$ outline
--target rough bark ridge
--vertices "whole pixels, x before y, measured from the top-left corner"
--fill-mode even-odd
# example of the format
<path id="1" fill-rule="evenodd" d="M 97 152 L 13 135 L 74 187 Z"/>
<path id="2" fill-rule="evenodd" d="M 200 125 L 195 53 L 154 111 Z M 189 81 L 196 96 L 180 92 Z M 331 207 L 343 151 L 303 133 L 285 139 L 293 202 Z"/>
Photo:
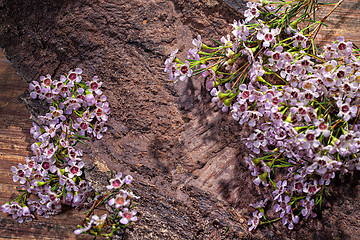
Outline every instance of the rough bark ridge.
<path id="1" fill-rule="evenodd" d="M 185 50 L 191 43 L 192 38 L 199 34 L 208 39 L 224 35 L 232 21 L 242 16 L 237 10 L 243 8 L 244 4 L 231 0 L 117 0 L 42 1 L 20 0 L 0 0 L 0 45 L 19 73 L 29 82 L 47 73 L 55 77 L 78 66 L 89 76 L 98 74 L 104 82 L 104 91 L 110 101 L 112 112 L 109 123 L 109 130 L 102 140 L 94 142 L 84 149 L 88 169 L 87 173 L 95 188 L 100 190 L 106 179 L 104 172 L 114 169 L 135 176 L 135 193 L 141 196 L 139 222 L 125 234 L 127 239 L 212 239 L 289 238 L 309 238 L 307 231 L 312 231 L 311 236 L 319 238 L 339 238 L 358 230 L 359 223 L 351 229 L 333 229 L 333 224 L 339 220 L 345 221 L 346 214 L 333 219 L 329 227 L 311 222 L 300 226 L 298 231 L 284 234 L 284 228 L 258 231 L 255 236 L 249 233 L 246 225 L 250 210 L 248 204 L 255 201 L 260 192 L 252 186 L 251 178 L 241 159 L 245 153 L 239 137 L 249 132 L 225 115 L 215 111 L 201 82 L 194 80 L 174 85 L 163 72 L 163 62 L 174 48 Z"/>

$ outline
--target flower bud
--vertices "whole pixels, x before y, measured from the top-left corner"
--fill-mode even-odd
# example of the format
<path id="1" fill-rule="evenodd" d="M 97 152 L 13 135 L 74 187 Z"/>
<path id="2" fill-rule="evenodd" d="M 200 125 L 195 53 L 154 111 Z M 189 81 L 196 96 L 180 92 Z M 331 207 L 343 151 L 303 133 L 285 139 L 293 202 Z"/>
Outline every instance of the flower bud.
<path id="1" fill-rule="evenodd" d="M 226 63 L 228 64 L 226 65 L 232 66 L 236 60 L 236 58 L 233 58 L 229 59 Z"/>
<path id="2" fill-rule="evenodd" d="M 181 62 L 179 58 L 175 57 L 174 62 L 179 64 L 183 64 L 185 63 Z"/>
<path id="3" fill-rule="evenodd" d="M 290 22 L 290 27 L 293 29 L 297 29 L 298 27 L 298 22 L 299 22 L 301 18 L 300 18 L 296 20 L 291 23 Z"/>
<path id="4" fill-rule="evenodd" d="M 47 184 L 47 182 L 43 182 L 37 181 L 37 186 L 39 187 L 43 186 Z"/>
<path id="5" fill-rule="evenodd" d="M 227 94 L 220 92 L 218 94 L 218 98 L 221 100 L 225 98 L 227 95 Z"/>
<path id="6" fill-rule="evenodd" d="M 331 146 L 335 146 L 336 143 L 339 139 L 331 135 L 332 141 L 330 143 Z"/>
<path id="7" fill-rule="evenodd" d="M 249 49 L 253 52 L 251 53 L 255 53 L 255 52 L 258 48 L 260 46 L 257 46 Z"/>
<path id="8" fill-rule="evenodd" d="M 258 77 L 257 75 L 255 80 L 257 81 L 264 82 L 266 81 L 262 78 L 262 77 L 258 75 Z"/>
<path id="9" fill-rule="evenodd" d="M 229 57 L 233 56 L 235 53 L 234 51 L 230 50 L 229 51 L 227 55 Z M 233 61 L 235 61 L 234 59 Z"/>
<path id="10" fill-rule="evenodd" d="M 223 102 L 225 106 L 229 107 L 231 104 L 231 99 L 227 98 L 229 99 L 225 99 Z"/>
<path id="11" fill-rule="evenodd" d="M 292 121 L 291 114 L 290 112 L 285 120 L 285 122 L 289 122 L 290 123 Z"/>
<path id="12" fill-rule="evenodd" d="M 201 49 L 212 49 L 212 48 L 202 43 L 201 44 Z"/>
<path id="13" fill-rule="evenodd" d="M 269 4 L 271 2 L 267 0 L 260 0 L 260 2 L 262 6 L 263 7 Z"/>
<path id="14" fill-rule="evenodd" d="M 272 162 L 269 161 L 264 163 L 269 167 L 271 167 L 272 163 Z"/>
<path id="15" fill-rule="evenodd" d="M 301 132 L 303 130 L 301 129 L 306 129 L 310 127 L 307 126 L 301 126 L 297 127 L 294 127 L 294 128 L 297 132 Z"/>
<path id="16" fill-rule="evenodd" d="M 216 87 L 220 85 L 220 82 L 216 81 L 214 81 L 213 86 Z"/>
<path id="17" fill-rule="evenodd" d="M 260 210 L 258 211 L 264 213 L 264 208 L 260 206 L 260 207 L 256 209 Z"/>
<path id="18" fill-rule="evenodd" d="M 268 174 L 268 172 L 264 172 L 263 174 L 259 175 L 260 180 L 265 181 L 266 181 Z"/>
<path id="19" fill-rule="evenodd" d="M 260 164 L 260 160 L 258 158 L 254 158 L 252 161 L 256 167 L 257 166 Z"/>

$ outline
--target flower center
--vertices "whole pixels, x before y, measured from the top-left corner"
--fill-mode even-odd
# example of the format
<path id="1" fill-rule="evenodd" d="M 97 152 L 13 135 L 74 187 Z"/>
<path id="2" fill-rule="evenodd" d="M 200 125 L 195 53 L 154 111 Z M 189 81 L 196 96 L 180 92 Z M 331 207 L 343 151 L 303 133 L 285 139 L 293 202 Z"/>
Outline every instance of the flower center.
<path id="1" fill-rule="evenodd" d="M 327 125 L 323 122 L 319 125 L 319 129 L 323 131 L 325 131 L 327 129 Z"/>
<path id="2" fill-rule="evenodd" d="M 299 108 L 298 110 L 299 114 L 303 115 L 306 114 L 306 110 L 303 108 Z"/>
<path id="3" fill-rule="evenodd" d="M 133 216 L 131 215 L 133 214 L 127 212 L 123 213 L 123 215 L 125 218 L 129 219 Z"/>
<path id="4" fill-rule="evenodd" d="M 86 130 L 88 127 L 87 123 L 83 122 L 80 124 L 81 129 Z"/>
<path id="5" fill-rule="evenodd" d="M 309 92 L 305 94 L 305 98 L 308 100 L 311 100 L 313 97 L 312 93 Z"/>
<path id="6" fill-rule="evenodd" d="M 52 202 L 56 200 L 56 196 L 54 194 L 50 194 L 49 197 Z"/>
<path id="7" fill-rule="evenodd" d="M 360 83 L 360 75 L 355 77 L 355 81 L 358 83 Z"/>
<path id="8" fill-rule="evenodd" d="M 338 46 L 339 50 L 343 51 L 344 50 L 346 49 L 346 44 L 344 43 L 340 43 Z"/>
<path id="9" fill-rule="evenodd" d="M 66 87 L 61 88 L 61 92 L 67 92 L 68 91 L 68 87 L 64 86 Z"/>
<path id="10" fill-rule="evenodd" d="M 344 105 L 341 107 L 341 111 L 344 113 L 347 113 L 349 110 L 350 109 L 348 105 Z"/>
<path id="11" fill-rule="evenodd" d="M 296 99 L 297 97 L 298 99 L 298 92 L 294 91 L 292 93 L 291 91 L 291 96 Z"/>
<path id="12" fill-rule="evenodd" d="M 45 170 L 48 170 L 50 167 L 50 163 L 48 162 L 44 162 L 42 165 Z"/>
<path id="13" fill-rule="evenodd" d="M 118 196 L 120 197 L 117 197 L 115 201 L 116 201 L 117 204 L 122 205 L 124 204 L 125 200 L 126 199 L 122 196 Z"/>
<path id="14" fill-rule="evenodd" d="M 337 74 L 338 79 L 339 78 L 343 78 L 345 76 L 345 72 L 340 70 Z"/>
<path id="15" fill-rule="evenodd" d="M 313 141 L 315 138 L 314 134 L 310 133 L 306 135 L 306 140 L 309 141 Z"/>
<path id="16" fill-rule="evenodd" d="M 51 80 L 47 78 L 47 79 L 44 80 L 44 84 L 47 86 L 50 86 L 51 84 Z"/>
<path id="17" fill-rule="evenodd" d="M 38 85 L 37 87 L 36 85 L 35 90 L 37 93 L 41 93 L 41 89 Z"/>
<path id="18" fill-rule="evenodd" d="M 328 72 L 329 72 L 333 69 L 332 65 L 328 65 L 325 67 L 325 71 Z"/>
<path id="19" fill-rule="evenodd" d="M 29 168 L 32 168 L 35 164 L 35 162 L 33 161 L 29 161 L 27 164 Z"/>
<path id="20" fill-rule="evenodd" d="M 101 116 L 102 114 L 102 110 L 101 109 L 97 109 L 96 114 L 97 116 Z"/>
<path id="21" fill-rule="evenodd" d="M 298 35 L 294 38 L 298 41 L 303 41 L 304 39 L 304 37 L 300 35 Z"/>
<path id="22" fill-rule="evenodd" d="M 18 173 L 19 178 L 20 177 L 24 177 L 25 175 L 24 171 L 23 170 L 19 170 Z"/>
<path id="23" fill-rule="evenodd" d="M 121 183 L 122 182 L 118 179 L 116 179 L 112 182 L 112 186 L 115 187 L 119 187 Z"/>
<path id="24" fill-rule="evenodd" d="M 242 95 L 242 97 L 246 99 L 247 98 L 250 96 L 250 92 L 248 91 L 244 91 Z"/>
<path id="25" fill-rule="evenodd" d="M 279 101 L 279 98 L 275 97 L 272 99 L 272 104 L 274 105 L 278 105 Z"/>
<path id="26" fill-rule="evenodd" d="M 76 78 L 76 74 L 75 73 L 71 73 L 69 76 L 69 80 L 74 81 Z"/>
<path id="27" fill-rule="evenodd" d="M 73 174 L 77 174 L 79 170 L 79 167 L 75 166 L 73 166 L 72 168 L 71 166 L 70 172 Z"/>
<path id="28" fill-rule="evenodd" d="M 344 84 L 344 90 L 348 92 L 351 91 L 351 86 L 348 84 Z"/>
<path id="29" fill-rule="evenodd" d="M 260 140 L 261 141 L 265 139 L 265 136 L 261 133 L 260 132 L 257 136 L 258 140 Z"/>
<path id="30" fill-rule="evenodd" d="M 305 89 L 309 89 L 307 90 L 311 89 L 313 84 L 311 82 L 307 82 L 306 83 L 305 82 L 303 86 Z"/>
<path id="31" fill-rule="evenodd" d="M 265 41 L 269 41 L 268 42 L 272 40 L 273 39 L 273 35 L 270 33 L 266 33 L 264 37 Z"/>
<path id="32" fill-rule="evenodd" d="M 182 74 L 186 74 L 188 71 L 188 67 L 186 66 L 182 66 L 180 69 L 180 70 Z"/>
<path id="33" fill-rule="evenodd" d="M 98 84 L 96 82 L 92 82 L 90 85 L 90 86 L 92 90 L 96 90 L 98 88 Z"/>
<path id="34" fill-rule="evenodd" d="M 316 190 L 315 186 L 310 186 L 309 188 L 309 192 L 312 193 L 314 193 Z"/>
<path id="35" fill-rule="evenodd" d="M 335 81 L 331 78 L 325 78 L 325 81 L 330 84 L 331 84 Z"/>
<path id="36" fill-rule="evenodd" d="M 275 60 L 279 60 L 280 58 L 280 54 L 277 52 L 273 54 L 273 59 Z"/>
<path id="37" fill-rule="evenodd" d="M 318 161 L 318 165 L 323 166 L 327 165 L 326 164 L 326 161 L 325 161 L 321 159 L 319 160 Z"/>
<path id="38" fill-rule="evenodd" d="M 251 11 L 250 11 L 252 15 L 256 15 L 257 11 L 257 8 L 251 8 Z"/>
<path id="39" fill-rule="evenodd" d="M 305 60 L 301 62 L 302 66 L 306 66 L 305 67 L 310 65 L 310 62 L 307 60 Z"/>
<path id="40" fill-rule="evenodd" d="M 241 107 L 239 108 L 241 112 L 245 112 L 246 110 L 246 106 L 243 104 L 239 106 Z"/>

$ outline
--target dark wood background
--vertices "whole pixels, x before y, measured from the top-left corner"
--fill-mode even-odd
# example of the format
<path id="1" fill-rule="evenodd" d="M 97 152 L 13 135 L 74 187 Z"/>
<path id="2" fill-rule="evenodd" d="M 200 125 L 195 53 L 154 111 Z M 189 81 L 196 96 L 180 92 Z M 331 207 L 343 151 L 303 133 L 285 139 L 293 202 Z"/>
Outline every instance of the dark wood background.
<path id="1" fill-rule="evenodd" d="M 24 162 L 25 156 L 31 155 L 30 145 L 32 142 L 32 138 L 29 132 L 31 125 L 30 115 L 25 105 L 19 101 L 19 97 L 28 87 L 24 80 L 15 71 L 11 64 L 1 52 L 0 55 L 0 205 L 10 200 L 10 197 L 15 197 L 17 184 L 12 182 L 12 174 L 10 171 L 11 166 Z M 40 217 L 31 223 L 19 224 L 10 217 L 1 212 L 0 215 L 0 239 L 80 239 L 72 233 L 77 224 L 81 222 L 82 213 L 75 210 L 68 210 L 61 214 L 47 219 Z M 323 27 L 318 39 L 318 43 L 322 45 L 330 42 L 338 36 L 343 36 L 360 46 L 360 2 L 357 0 L 345 0 L 342 4 L 331 16 L 327 22 L 328 27 Z M 326 14 L 327 10 L 323 10 L 320 14 Z M 330 11 L 331 6 L 328 7 Z"/>

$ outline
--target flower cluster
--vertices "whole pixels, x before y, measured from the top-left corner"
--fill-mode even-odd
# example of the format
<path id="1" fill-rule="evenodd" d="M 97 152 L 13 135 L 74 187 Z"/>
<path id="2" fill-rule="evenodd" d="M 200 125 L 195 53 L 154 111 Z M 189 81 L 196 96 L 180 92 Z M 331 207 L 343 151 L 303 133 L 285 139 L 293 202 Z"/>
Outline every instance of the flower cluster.
<path id="1" fill-rule="evenodd" d="M 107 129 L 105 126 L 110 110 L 106 97 L 100 89 L 103 83 L 97 76 L 86 82 L 81 75 L 83 70 L 77 69 L 61 76 L 59 80 L 52 79 L 51 75 L 41 76 L 39 81 L 30 82 L 31 97 L 45 100 L 49 107 L 47 114 L 38 117 L 38 123 L 34 123 L 30 131 L 35 141 L 31 146 L 34 156 L 26 158 L 26 163 L 11 167 L 13 181 L 21 184 L 22 194 L 14 200 L 2 205 L 2 211 L 11 215 L 20 222 L 31 221 L 36 213 L 45 217 L 60 213 L 62 205 L 69 205 L 73 207 L 84 207 L 92 205 L 96 194 L 84 176 L 83 169 L 85 164 L 82 160 L 82 151 L 75 148 L 78 142 L 85 144 L 82 140 L 94 137 L 100 140 Z"/>
<path id="2" fill-rule="evenodd" d="M 200 74 L 206 78 L 206 86 L 214 102 L 225 112 L 230 112 L 233 118 L 242 125 L 247 125 L 255 129 L 249 136 L 242 139 L 252 153 L 245 159 L 254 178 L 255 185 L 273 186 L 272 201 L 275 212 L 281 216 L 277 219 L 269 221 L 264 211 L 266 201 L 251 206 L 256 209 L 249 222 L 251 231 L 261 224 L 269 223 L 279 220 L 291 230 L 301 218 L 316 217 L 315 207 L 321 205 L 327 187 L 337 172 L 342 174 L 360 168 L 359 162 L 360 150 L 360 125 L 357 121 L 360 92 L 360 66 L 359 49 L 351 42 L 339 37 L 331 44 L 325 46 L 324 51 L 320 53 L 314 44 L 314 38 L 323 20 L 310 19 L 314 24 L 307 23 L 314 9 L 307 2 L 299 1 L 282 2 L 275 6 L 263 1 L 262 4 L 248 3 L 244 21 L 233 21 L 233 39 L 229 36 L 222 38 L 217 47 L 210 47 L 201 42 L 200 36 L 193 41 L 194 47 L 190 51 L 184 64 L 176 56 L 177 50 L 172 53 L 170 58 L 165 63 L 165 70 L 173 81 L 183 76 L 194 76 Z M 302 20 L 304 28 L 300 29 L 298 25 Z M 276 169 L 287 169 L 286 175 L 281 171 Z"/>
<path id="3" fill-rule="evenodd" d="M 100 201 L 94 203 L 94 206 L 97 206 L 101 204 L 104 204 L 111 207 L 113 211 L 111 215 L 104 214 L 100 218 L 97 214 L 93 214 L 90 219 L 90 215 L 93 213 L 93 209 L 89 210 L 84 226 L 81 226 L 73 232 L 77 235 L 85 232 L 90 234 L 96 237 L 99 236 L 109 237 L 120 228 L 124 228 L 132 222 L 137 221 L 137 211 L 133 208 L 137 205 L 133 205 L 133 200 L 140 199 L 127 187 L 132 183 L 133 177 L 129 175 L 125 176 L 125 178 L 121 180 L 122 174 L 118 173 L 115 177 L 110 180 L 110 185 L 107 186 L 108 191 L 104 195 Z"/>

